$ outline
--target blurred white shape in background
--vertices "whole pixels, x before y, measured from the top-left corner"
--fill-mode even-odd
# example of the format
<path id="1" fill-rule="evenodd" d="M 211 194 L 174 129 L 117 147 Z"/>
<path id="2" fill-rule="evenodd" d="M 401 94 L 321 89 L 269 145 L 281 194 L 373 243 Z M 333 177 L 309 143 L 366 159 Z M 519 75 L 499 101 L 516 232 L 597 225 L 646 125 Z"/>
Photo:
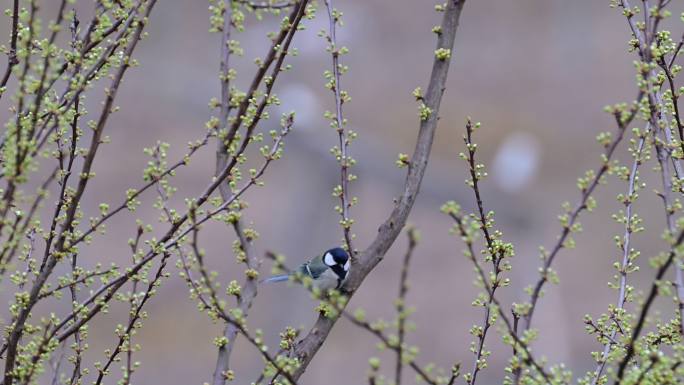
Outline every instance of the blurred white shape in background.
<path id="1" fill-rule="evenodd" d="M 540 152 L 540 145 L 538 139 L 530 133 L 522 131 L 518 131 L 511 134 L 505 138 L 498 151 L 493 162 L 492 175 L 499 188 L 509 193 L 514 193 L 523 190 L 533 179 L 537 174 Z"/>
<path id="2" fill-rule="evenodd" d="M 278 96 L 282 103 L 277 108 L 277 113 L 276 117 L 279 118 L 281 114 L 295 111 L 295 123 L 298 129 L 313 129 L 323 120 L 323 114 L 318 97 L 314 91 L 308 86 L 302 83 L 289 83 L 278 92 Z"/>

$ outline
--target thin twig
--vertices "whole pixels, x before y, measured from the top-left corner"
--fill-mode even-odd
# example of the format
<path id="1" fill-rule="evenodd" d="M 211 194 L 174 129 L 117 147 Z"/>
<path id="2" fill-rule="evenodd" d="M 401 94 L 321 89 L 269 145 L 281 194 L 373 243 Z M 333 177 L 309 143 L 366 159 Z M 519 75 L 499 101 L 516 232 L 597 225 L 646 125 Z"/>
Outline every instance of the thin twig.
<path id="1" fill-rule="evenodd" d="M 230 316 L 217 301 L 216 294 L 211 294 L 210 295 L 211 300 L 207 300 L 203 294 L 202 296 L 203 291 L 195 279 L 192 278 L 187 258 L 183 253 L 182 248 L 177 248 L 180 255 L 185 275 L 186 282 L 192 287 L 198 298 L 205 308 L 213 310 L 219 318 L 229 324 L 234 326 L 237 330 L 255 349 L 259 351 L 263 358 L 277 370 L 277 375 L 283 375 L 289 381 L 291 385 L 296 385 L 297 383 L 290 373 L 283 368 L 277 362 L 275 357 L 271 356 L 257 339 L 250 335 L 242 321 L 243 320 L 237 320 Z M 211 293 L 215 290 L 209 283 L 203 286 Z M 223 371 L 221 375 L 225 378 Z"/>
<path id="2" fill-rule="evenodd" d="M 397 357 L 395 367 L 395 385 L 401 385 L 401 381 L 403 365 L 404 347 L 404 341 L 406 330 L 406 319 L 408 315 L 406 308 L 406 296 L 409 288 L 407 279 L 411 259 L 418 240 L 417 234 L 415 228 L 409 228 L 407 232 L 408 241 L 408 247 L 403 260 L 400 280 L 399 283 L 399 292 L 396 303 L 397 320 L 398 340 L 396 348 Z"/>
<path id="3" fill-rule="evenodd" d="M 94 385 L 100 385 L 108 371 L 109 367 L 116 361 L 119 354 L 121 353 L 125 343 L 130 344 L 130 337 L 132 332 L 141 316 L 142 309 L 147 302 L 156 292 L 156 288 L 159 282 L 164 275 L 164 269 L 171 254 L 165 253 L 160 262 L 160 264 L 153 279 L 149 283 L 145 291 L 137 305 L 133 308 L 124 332 L 121 334 L 115 347 L 108 356 L 106 363 L 102 367 L 98 369 L 98 378 L 94 381 Z M 127 372 L 126 377 L 130 377 L 130 372 Z M 136 295 L 135 292 L 131 295 Z"/>
<path id="4" fill-rule="evenodd" d="M 638 111 L 638 105 L 644 93 L 640 92 L 636 99 L 636 101 L 629 110 L 626 117 L 623 117 L 621 111 L 617 111 L 614 115 L 618 128 L 617 134 L 606 148 L 602 158 L 602 164 L 594 174 L 587 187 L 582 189 L 580 200 L 572 211 L 568 216 L 567 222 L 563 227 L 561 234 L 549 254 L 545 256 L 541 271 L 540 277 L 534 286 L 530 300 L 530 307 L 528 311 L 524 316 L 525 322 L 523 332 L 530 329 L 534 312 L 543 288 L 549 278 L 550 269 L 552 264 L 560 250 L 565 247 L 565 242 L 569 235 L 580 214 L 587 209 L 587 203 L 592 194 L 599 184 L 603 176 L 611 167 L 610 163 L 617 148 L 624 137 L 625 130 L 635 117 Z"/>
<path id="5" fill-rule="evenodd" d="M 280 9 L 292 7 L 296 4 L 296 1 L 284 1 L 280 2 L 272 1 L 267 1 L 257 2 L 245 0 L 235 0 L 236 2 L 244 5 L 249 7 L 253 9 Z"/>
<path id="6" fill-rule="evenodd" d="M 225 136 L 224 143 L 229 144 L 235 139 L 237 133 L 245 118 L 247 111 L 251 104 L 272 63 L 277 59 L 280 65 L 276 64 L 275 69 L 270 76 L 278 76 L 285 54 L 300 22 L 306 10 L 309 0 L 300 0 L 293 9 L 288 17 L 289 22 L 287 28 L 282 28 L 277 36 L 273 39 L 273 43 L 258 69 L 253 79 L 246 96 L 239 105 L 235 116 L 236 118 Z M 260 106 L 251 124 L 251 127 L 255 126 L 261 117 L 261 112 L 264 108 Z M 275 82 L 268 82 L 266 96 L 270 96 L 270 90 L 273 86 Z"/>
<path id="7" fill-rule="evenodd" d="M 42 292 L 39 296 L 39 299 L 42 299 L 50 297 L 55 294 L 55 293 L 65 289 L 74 289 L 78 284 L 83 283 L 93 278 L 110 274 L 114 269 L 109 269 L 102 271 L 96 271 L 85 275 L 81 277 L 67 283 L 61 284 L 51 290 Z M 72 268 L 76 269 L 75 268 L 73 261 L 72 263 Z"/>
<path id="8" fill-rule="evenodd" d="M 517 332 L 517 327 L 510 320 L 504 311 L 496 296 L 492 292 L 492 287 L 486 273 L 477 259 L 475 249 L 472 238 L 468 232 L 464 218 L 455 212 L 450 212 L 449 215 L 456 223 L 456 227 L 467 248 L 467 255 L 473 264 L 478 275 L 491 301 L 498 311 L 500 317 L 504 322 L 509 334 L 514 341 L 514 350 L 519 346 L 525 354 L 522 359 L 527 363 L 532 365 L 544 379 L 547 384 L 552 384 L 551 377 L 547 374 L 542 365 L 537 362 L 532 355 L 530 349 L 525 342 L 520 339 Z M 518 382 L 522 373 L 518 371 L 520 374 L 516 376 Z"/>
<path id="9" fill-rule="evenodd" d="M 397 353 L 398 353 L 400 349 L 390 341 L 388 337 L 380 330 L 364 320 L 358 318 L 342 309 L 337 309 L 342 315 L 353 324 L 369 332 L 375 336 L 387 347 Z M 431 385 L 438 385 L 437 380 L 431 377 L 432 376 L 412 359 L 407 363 L 416 373 L 422 380 Z"/>
<path id="10" fill-rule="evenodd" d="M 225 373 L 229 368 L 230 356 L 234 347 L 236 339 L 239 330 L 234 324 L 230 323 L 225 328 L 224 335 L 227 339 L 228 343 L 220 347 L 218 352 L 216 368 L 213 377 L 214 385 L 221 385 L 225 383 L 226 378 Z M 241 292 L 238 298 L 238 307 L 243 317 L 246 318 L 253 300 L 257 294 L 257 280 L 247 275 L 243 284 Z M 240 244 L 240 250 L 244 255 L 245 262 L 248 269 L 258 269 L 258 262 L 251 250 L 251 240 L 245 236 L 241 221 L 233 221 L 233 227 Z"/>
<path id="11" fill-rule="evenodd" d="M 352 238 L 351 229 L 352 221 L 349 215 L 349 211 L 351 204 L 349 193 L 349 168 L 351 165 L 351 159 L 348 154 L 348 150 L 349 140 L 345 129 L 346 121 L 342 114 L 342 107 L 343 101 L 340 79 L 340 68 L 341 64 L 339 63 L 340 49 L 337 45 L 336 32 L 336 26 L 339 20 L 336 11 L 333 6 L 333 0 L 324 0 L 327 11 L 329 22 L 328 42 L 332 58 L 332 70 L 333 78 L 332 90 L 334 94 L 336 113 L 334 119 L 334 127 L 338 133 L 339 141 L 340 184 L 341 190 L 339 194 L 341 209 L 340 213 L 344 236 L 345 243 L 353 262 L 355 262 L 355 253 L 352 244 Z"/>
<path id="12" fill-rule="evenodd" d="M 614 385 L 620 385 L 622 381 L 626 368 L 635 353 L 635 344 L 645 324 L 647 316 L 654 301 L 658 294 L 658 284 L 663 278 L 665 274 L 675 259 L 676 255 L 675 249 L 679 247 L 684 241 L 684 230 L 682 230 L 671 247 L 671 249 L 665 261 L 659 268 L 652 282 L 649 292 L 643 305 L 627 346 L 625 355 L 620 362 Z"/>
<path id="13" fill-rule="evenodd" d="M 627 297 L 627 279 L 628 271 L 632 262 L 631 237 L 634 230 L 633 225 L 634 218 L 632 214 L 633 204 L 637 197 L 636 192 L 639 166 L 642 164 L 643 160 L 642 154 L 647 137 L 650 133 L 651 128 L 650 123 L 640 137 L 636 149 L 633 155 L 634 159 L 631 168 L 627 185 L 627 193 L 623 201 L 625 208 L 625 216 L 624 233 L 622 238 L 621 247 L 623 253 L 621 263 L 619 267 L 619 289 L 615 309 L 610 311 L 614 314 L 623 311 Z M 591 385 L 596 385 L 600 378 L 607 363 L 607 358 L 609 353 L 614 345 L 611 341 L 615 340 L 618 330 L 613 329 L 609 337 L 609 342 L 604 345 L 604 349 L 599 359 L 591 381 Z"/>
<path id="14" fill-rule="evenodd" d="M 502 273 L 501 263 L 505 257 L 503 250 L 498 250 L 494 243 L 494 239 L 489 230 L 491 223 L 489 216 L 485 211 L 479 187 L 479 183 L 482 177 L 477 164 L 475 157 L 477 146 L 473 141 L 473 137 L 474 128 L 472 123 L 469 118 L 466 124 L 466 134 L 464 138 L 467 150 L 467 162 L 469 167 L 470 181 L 469 181 L 475 196 L 477 205 L 477 214 L 480 230 L 484 235 L 486 246 L 486 252 L 490 255 L 494 274 L 488 294 L 487 304 L 484 305 L 484 318 L 482 322 L 481 331 L 477 336 L 478 340 L 475 350 L 475 358 L 471 375 L 468 380 L 468 385 L 475 385 L 479 371 L 483 368 L 482 361 L 486 338 L 489 330 L 492 325 L 490 318 L 490 314 L 496 292 L 501 284 L 500 277 Z M 477 258 L 474 254 L 471 258 Z"/>

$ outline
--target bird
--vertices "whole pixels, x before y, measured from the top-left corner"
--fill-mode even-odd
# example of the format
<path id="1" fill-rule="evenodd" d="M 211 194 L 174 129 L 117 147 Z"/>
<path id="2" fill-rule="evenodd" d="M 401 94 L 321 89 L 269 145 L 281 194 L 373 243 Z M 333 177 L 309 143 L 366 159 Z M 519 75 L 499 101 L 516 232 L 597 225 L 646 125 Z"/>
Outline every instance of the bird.
<path id="1" fill-rule="evenodd" d="M 343 249 L 339 247 L 335 247 L 328 250 L 324 253 L 315 257 L 304 263 L 289 274 L 277 275 L 266 279 L 262 282 L 268 283 L 288 281 L 293 276 L 311 280 L 313 288 L 325 292 L 331 289 L 340 289 L 344 283 L 348 276 L 351 265 L 348 253 Z"/>

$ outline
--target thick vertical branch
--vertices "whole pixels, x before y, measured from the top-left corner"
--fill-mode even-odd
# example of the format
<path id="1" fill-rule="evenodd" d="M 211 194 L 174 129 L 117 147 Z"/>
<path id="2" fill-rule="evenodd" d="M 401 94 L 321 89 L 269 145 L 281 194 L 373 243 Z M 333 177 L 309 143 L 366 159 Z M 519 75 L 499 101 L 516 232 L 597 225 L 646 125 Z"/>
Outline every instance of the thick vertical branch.
<path id="1" fill-rule="evenodd" d="M 380 227 L 378 235 L 369 247 L 361 253 L 357 263 L 353 264 L 349 278 L 344 287 L 351 296 L 359 287 L 365 278 L 382 259 L 389 248 L 394 242 L 404 226 L 417 196 L 428 162 L 435 131 L 437 126 L 439 109 L 447 78 L 450 61 L 436 57 L 434 60 L 429 84 L 424 99 L 426 105 L 432 112 L 426 119 L 421 121 L 414 152 L 410 162 L 409 167 L 402 194 L 389 217 Z M 294 375 L 295 380 L 301 377 L 324 342 L 339 317 L 328 318 L 321 315 L 307 335 L 298 344 L 294 350 L 301 363 Z M 452 50 L 462 9 L 465 2 L 464 0 L 449 0 L 446 7 L 437 44 L 438 49 Z"/>

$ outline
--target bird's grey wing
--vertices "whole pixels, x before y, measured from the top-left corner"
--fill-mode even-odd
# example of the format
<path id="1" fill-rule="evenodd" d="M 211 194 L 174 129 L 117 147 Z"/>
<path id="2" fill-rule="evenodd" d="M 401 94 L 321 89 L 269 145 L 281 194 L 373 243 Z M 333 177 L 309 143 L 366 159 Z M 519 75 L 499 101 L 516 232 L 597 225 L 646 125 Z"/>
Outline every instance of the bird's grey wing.
<path id="1" fill-rule="evenodd" d="M 314 279 L 318 279 L 325 271 L 329 269 L 327 265 L 324 264 L 320 256 L 307 262 L 300 266 L 300 267 L 297 271 L 305 276 L 308 276 Z"/>

